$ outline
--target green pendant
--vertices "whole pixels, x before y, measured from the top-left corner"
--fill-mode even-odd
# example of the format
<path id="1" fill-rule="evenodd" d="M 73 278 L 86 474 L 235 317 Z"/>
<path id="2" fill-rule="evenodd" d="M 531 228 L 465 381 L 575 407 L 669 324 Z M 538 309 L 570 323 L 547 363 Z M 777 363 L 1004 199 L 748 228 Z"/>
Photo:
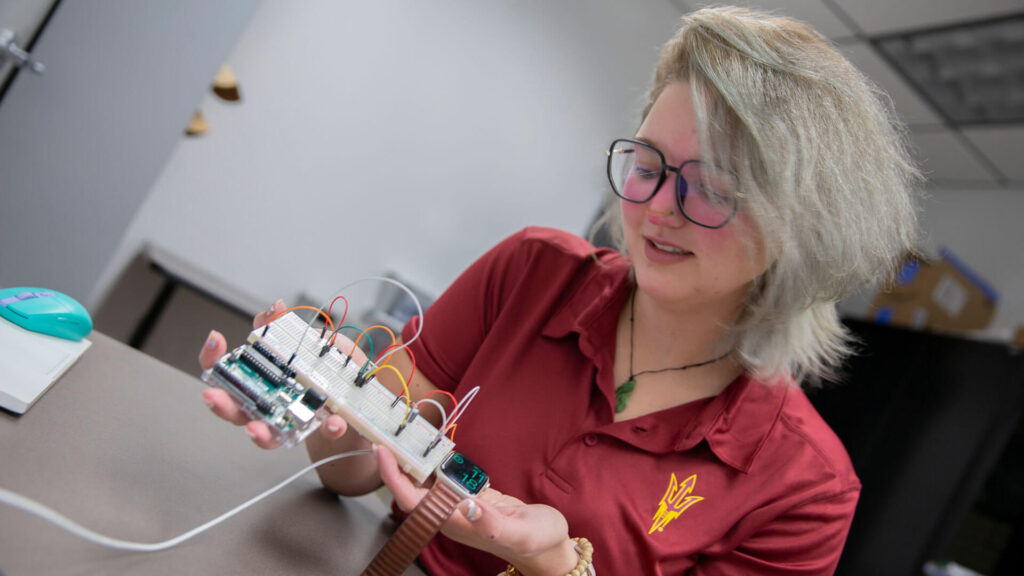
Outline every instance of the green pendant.
<path id="1" fill-rule="evenodd" d="M 615 389 L 616 405 L 615 412 L 619 413 L 625 410 L 629 398 L 635 387 L 635 379 L 632 378 Z"/>

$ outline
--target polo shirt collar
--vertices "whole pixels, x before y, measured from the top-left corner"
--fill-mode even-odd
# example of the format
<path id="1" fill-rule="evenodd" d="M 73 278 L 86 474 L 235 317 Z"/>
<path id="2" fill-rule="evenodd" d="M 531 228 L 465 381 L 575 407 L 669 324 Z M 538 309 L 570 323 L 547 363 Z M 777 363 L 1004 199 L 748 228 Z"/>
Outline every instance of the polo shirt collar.
<path id="1" fill-rule="evenodd" d="M 744 473 L 749 472 L 779 419 L 785 399 L 793 385 L 791 380 L 783 378 L 768 383 L 756 380 L 746 373 L 740 376 L 719 394 L 709 400 L 697 418 L 698 424 L 687 433 L 681 434 L 673 447 L 675 451 L 685 451 L 691 449 L 703 439 L 720 461 Z"/>
<path id="2" fill-rule="evenodd" d="M 764 383 L 743 374 L 716 396 L 627 421 L 606 423 L 600 431 L 649 452 L 656 453 L 684 452 L 693 449 L 703 440 L 719 460 L 743 473 L 748 473 L 780 417 L 785 398 L 793 384 L 790 378 L 780 378 L 778 382 Z M 614 336 L 618 315 L 632 288 L 628 261 L 606 253 L 601 255 L 604 265 L 592 267 L 590 276 L 579 283 L 547 321 L 541 332 L 543 336 L 558 339 L 577 333 L 580 351 L 593 361 L 599 370 L 611 372 L 614 358 Z M 614 389 L 601 391 L 608 402 L 613 402 Z"/>
<path id="3" fill-rule="evenodd" d="M 542 335 L 551 338 L 563 338 L 572 333 L 580 334 L 580 347 L 591 359 L 603 347 L 607 347 L 606 335 L 610 332 L 614 334 L 619 311 L 632 290 L 629 262 L 616 253 L 599 252 L 600 265 L 591 266 L 589 277 L 580 281 L 542 328 Z"/>
<path id="4" fill-rule="evenodd" d="M 715 397 L 705 398 L 626 421 L 606 423 L 598 428 L 597 432 L 607 434 L 647 452 L 666 455 L 693 450 L 703 443 L 720 461 L 742 473 L 749 472 L 778 422 L 784 402 L 793 384 L 784 380 L 771 384 L 760 382 L 745 374 L 739 377 Z"/>

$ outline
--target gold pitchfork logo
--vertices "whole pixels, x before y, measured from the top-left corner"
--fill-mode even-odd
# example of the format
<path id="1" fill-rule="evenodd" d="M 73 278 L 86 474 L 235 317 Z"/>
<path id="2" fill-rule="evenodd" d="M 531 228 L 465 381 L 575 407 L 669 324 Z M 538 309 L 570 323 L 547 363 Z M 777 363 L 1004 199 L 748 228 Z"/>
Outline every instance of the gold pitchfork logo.
<path id="1" fill-rule="evenodd" d="M 690 476 L 681 485 L 677 480 L 676 476 L 672 473 L 667 491 L 660 501 L 658 509 L 653 518 L 653 523 L 649 531 L 650 535 L 656 531 L 661 532 L 669 522 L 679 517 L 686 509 L 705 498 L 698 496 L 690 496 L 690 493 L 694 490 L 697 478 L 696 474 Z"/>

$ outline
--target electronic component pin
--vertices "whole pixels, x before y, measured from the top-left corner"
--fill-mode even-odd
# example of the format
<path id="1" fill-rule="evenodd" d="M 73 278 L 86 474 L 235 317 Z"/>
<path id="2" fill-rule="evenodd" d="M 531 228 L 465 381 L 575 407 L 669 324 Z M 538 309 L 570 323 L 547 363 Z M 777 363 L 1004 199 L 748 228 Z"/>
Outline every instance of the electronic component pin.
<path id="1" fill-rule="evenodd" d="M 401 423 L 397 429 L 394 434 L 396 437 L 400 435 L 404 429 L 418 417 L 419 413 L 418 408 L 412 407 L 409 411 L 405 420 Z"/>

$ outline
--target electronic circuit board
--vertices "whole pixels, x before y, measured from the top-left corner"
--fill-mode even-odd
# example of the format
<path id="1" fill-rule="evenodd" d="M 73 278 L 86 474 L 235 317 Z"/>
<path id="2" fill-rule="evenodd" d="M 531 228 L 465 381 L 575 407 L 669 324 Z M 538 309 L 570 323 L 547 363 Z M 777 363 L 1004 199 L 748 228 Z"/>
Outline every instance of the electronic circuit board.
<path id="1" fill-rule="evenodd" d="M 201 376 L 205 383 L 227 390 L 249 417 L 266 423 L 276 439 L 286 446 L 295 446 L 315 430 L 329 413 L 339 414 L 362 435 L 375 443 L 387 446 L 395 455 L 403 470 L 420 482 L 424 481 L 454 447 L 454 443 L 405 401 L 391 392 L 372 375 L 378 366 L 372 363 L 359 364 L 321 338 L 322 329 L 312 327 L 292 311 L 250 333 L 246 343 L 227 354 Z"/>

